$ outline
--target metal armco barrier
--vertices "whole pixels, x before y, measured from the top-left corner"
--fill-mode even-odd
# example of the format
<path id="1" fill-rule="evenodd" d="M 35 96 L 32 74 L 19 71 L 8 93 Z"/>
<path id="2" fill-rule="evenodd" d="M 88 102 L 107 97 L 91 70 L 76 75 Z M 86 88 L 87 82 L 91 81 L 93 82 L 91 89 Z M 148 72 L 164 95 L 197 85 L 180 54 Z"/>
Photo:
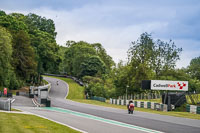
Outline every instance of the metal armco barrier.
<path id="1" fill-rule="evenodd" d="M 10 99 L 6 100 L 1 100 L 0 98 L 0 110 L 11 111 L 11 100 Z"/>

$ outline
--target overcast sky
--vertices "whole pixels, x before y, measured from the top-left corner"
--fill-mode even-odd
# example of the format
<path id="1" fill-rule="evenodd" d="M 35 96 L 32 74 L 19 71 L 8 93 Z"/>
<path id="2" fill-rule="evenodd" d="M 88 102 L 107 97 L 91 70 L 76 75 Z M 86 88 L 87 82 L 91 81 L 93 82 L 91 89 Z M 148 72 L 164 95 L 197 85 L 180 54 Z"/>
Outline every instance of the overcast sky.
<path id="1" fill-rule="evenodd" d="M 140 34 L 144 32 L 152 33 L 153 38 L 168 41 L 172 39 L 177 47 L 182 47 L 183 51 L 181 54 L 181 60 L 177 62 L 177 67 L 179 68 L 188 66 L 191 59 L 200 56 L 200 0 L 128 0 L 0 0 L 0 9 L 6 11 L 6 13 L 18 12 L 26 15 L 29 13 L 35 13 L 46 18 L 54 20 L 56 28 L 57 34 L 56 40 L 59 45 L 64 45 L 67 40 L 73 40 L 78 41 L 82 40 L 91 43 L 101 43 L 108 53 L 116 63 L 120 60 L 126 61 L 127 57 L 127 51 L 130 46 L 131 42 L 136 41 Z"/>

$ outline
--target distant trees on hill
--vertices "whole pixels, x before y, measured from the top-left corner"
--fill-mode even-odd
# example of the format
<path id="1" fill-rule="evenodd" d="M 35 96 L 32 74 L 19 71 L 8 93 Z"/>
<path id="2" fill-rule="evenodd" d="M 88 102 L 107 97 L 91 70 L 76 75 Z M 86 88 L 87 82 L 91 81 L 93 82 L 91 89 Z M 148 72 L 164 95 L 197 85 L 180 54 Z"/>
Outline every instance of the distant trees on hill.
<path id="1" fill-rule="evenodd" d="M 189 91 L 200 91 L 200 57 L 197 57 L 191 60 L 190 64 L 187 68 L 177 69 L 175 67 L 178 59 L 179 61 L 182 48 L 177 48 L 173 41 L 165 42 L 161 40 L 156 40 L 152 38 L 151 34 L 145 33 L 141 34 L 137 41 L 132 42 L 130 47 L 128 50 L 128 61 L 126 62 L 120 61 L 117 65 L 114 62 L 100 43 L 95 43 L 91 44 L 84 41 L 74 42 L 76 41 L 67 41 L 65 46 L 60 46 L 57 44 L 55 39 L 57 34 L 55 31 L 55 25 L 53 20 L 31 13 L 27 15 L 16 13 L 7 14 L 3 11 L 0 11 L 0 85 L 0 89 L 7 87 L 10 89 L 17 89 L 25 85 L 39 84 L 41 81 L 41 74 L 46 73 L 56 74 L 63 73 L 73 76 L 84 81 L 85 89 L 85 93 L 91 96 L 114 97 L 122 96 L 127 93 L 145 93 L 145 91 L 141 89 L 141 81 L 150 79 L 171 80 L 189 80 Z"/>

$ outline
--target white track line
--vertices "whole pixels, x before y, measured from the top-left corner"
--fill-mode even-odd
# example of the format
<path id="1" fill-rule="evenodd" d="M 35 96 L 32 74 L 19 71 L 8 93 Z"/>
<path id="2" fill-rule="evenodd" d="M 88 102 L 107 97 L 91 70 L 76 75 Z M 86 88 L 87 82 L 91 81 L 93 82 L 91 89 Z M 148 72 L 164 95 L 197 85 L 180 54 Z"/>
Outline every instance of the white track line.
<path id="1" fill-rule="evenodd" d="M 36 103 L 34 99 L 32 99 L 33 104 L 37 106 L 38 107 L 40 105 L 36 104 Z"/>
<path id="2" fill-rule="evenodd" d="M 0 110 L 0 112 L 7 113 L 23 114 L 29 115 L 33 115 L 46 119 L 54 122 L 68 127 L 72 129 L 76 130 L 83 133 L 88 133 L 88 132 L 81 130 L 66 124 L 56 121 L 52 119 L 50 119 L 46 117 L 40 115 L 25 111 L 22 111 L 21 109 L 15 108 L 21 111 L 23 112 L 13 111 L 6 111 Z"/>
<path id="3" fill-rule="evenodd" d="M 76 130 L 83 133 L 88 133 L 88 132 L 81 130 L 66 124 L 53 120 L 43 116 L 32 113 L 33 115 L 46 119 L 54 122 L 68 127 L 72 129 Z"/>

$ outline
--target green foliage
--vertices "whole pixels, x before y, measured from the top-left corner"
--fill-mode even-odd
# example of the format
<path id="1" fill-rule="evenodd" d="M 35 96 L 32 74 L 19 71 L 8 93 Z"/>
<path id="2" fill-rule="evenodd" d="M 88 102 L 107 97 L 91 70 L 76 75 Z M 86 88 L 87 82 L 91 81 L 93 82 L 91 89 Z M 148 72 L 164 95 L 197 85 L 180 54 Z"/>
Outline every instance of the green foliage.
<path id="1" fill-rule="evenodd" d="M 18 13 L 12 13 L 8 15 L 3 11 L 0 11 L 0 24 L 2 32 L 1 37 L 1 55 L 2 60 L 0 60 L 0 65 L 2 66 L 0 69 L 1 76 L 3 76 L 1 81 L 0 86 L 6 86 L 12 89 L 16 89 L 25 84 L 30 83 L 34 83 L 38 84 L 42 81 L 41 78 L 41 74 L 46 72 L 51 73 L 59 73 L 59 63 L 61 62 L 61 58 L 58 54 L 59 47 L 55 40 L 56 35 L 54 22 L 51 19 L 47 19 L 44 17 L 39 16 L 35 14 L 30 14 L 26 16 L 22 14 Z M 6 28 L 5 31 L 2 27 Z M 6 57 L 3 56 L 7 53 Z"/>
<path id="2" fill-rule="evenodd" d="M 191 79 L 187 80 L 189 81 L 189 90 L 190 92 L 194 92 L 194 91 L 198 93 L 200 93 L 200 80 L 196 79 Z"/>
<path id="3" fill-rule="evenodd" d="M 81 78 L 87 75 L 94 76 L 97 74 L 101 75 L 105 73 L 105 65 L 103 61 L 99 58 L 97 53 L 94 47 L 90 44 L 82 41 L 77 43 L 72 41 L 68 41 L 67 44 L 68 47 L 67 48 L 65 53 L 64 64 L 65 69 L 68 74 Z"/>
<path id="4" fill-rule="evenodd" d="M 101 78 L 89 76 L 85 76 L 84 78 L 83 76 L 83 80 L 86 85 L 85 86 L 85 94 L 87 94 L 91 97 L 92 96 L 97 96 L 101 97 L 108 98 L 112 96 L 113 98 L 115 95 L 115 88 L 112 78 L 107 78 L 106 80 L 102 80 Z"/>
<path id="5" fill-rule="evenodd" d="M 127 90 L 127 93 L 140 93 L 142 92 L 141 87 L 141 82 L 142 80 L 163 79 L 168 79 L 173 80 L 181 78 L 179 77 L 178 77 L 174 74 L 176 61 L 179 59 L 179 55 L 182 50 L 181 48 L 176 48 L 175 44 L 170 40 L 169 42 L 164 42 L 160 40 L 154 41 L 150 34 L 147 33 L 143 33 L 137 41 L 133 42 L 131 46 L 128 51 L 128 58 L 129 60 L 126 65 L 121 62 L 118 65 L 118 66 L 115 71 L 115 84 L 117 88 L 118 97 L 119 96 L 125 94 Z"/>
<path id="6" fill-rule="evenodd" d="M 48 33 L 55 39 L 57 33 L 55 31 L 55 25 L 53 21 L 54 20 L 48 19 L 47 19 L 44 17 L 39 16 L 35 14 L 30 13 L 30 15 L 29 13 L 26 17 L 26 20 L 25 21 L 28 26 L 29 30 L 30 33 L 35 32 L 33 31 L 38 30 Z"/>
<path id="7" fill-rule="evenodd" d="M 198 57 L 197 57 L 191 60 L 190 64 L 188 68 L 189 74 L 190 74 L 192 78 L 196 78 L 196 79 L 200 80 L 200 56 Z"/>
<path id="8" fill-rule="evenodd" d="M 91 44 L 83 41 L 77 42 L 68 40 L 65 47 L 58 46 L 55 39 L 56 38 L 55 25 L 53 20 L 31 13 L 26 16 L 19 13 L 12 13 L 7 15 L 4 11 L 0 11 L 0 50 L 1 54 L 0 61 L 0 87 L 8 87 L 12 89 L 16 89 L 23 85 L 30 83 L 38 84 L 42 81 L 41 74 L 44 73 L 58 73 L 62 72 L 82 79 L 88 84 L 85 88 L 85 92 L 90 93 L 91 96 L 111 97 L 115 97 L 123 95 L 126 93 L 140 93 L 144 91 L 141 88 L 141 81 L 150 79 L 171 80 L 176 80 L 189 81 L 189 91 L 196 91 L 200 92 L 200 57 L 192 59 L 188 68 L 179 69 L 175 69 L 176 63 L 180 58 L 179 56 L 183 48 L 177 48 L 173 41 L 166 42 L 159 40 L 154 40 L 149 33 L 145 33 L 141 34 L 137 41 L 133 41 L 128 51 L 128 62 L 124 63 L 120 62 L 115 68 L 115 64 L 111 57 L 107 54 L 105 49 L 98 43 Z"/>
<path id="9" fill-rule="evenodd" d="M 179 55 L 182 50 L 182 48 L 176 48 L 176 45 L 171 40 L 168 42 L 164 42 L 160 40 L 154 41 L 151 37 L 151 35 L 147 33 L 143 33 L 140 37 L 136 42 L 132 42 L 132 45 L 128 51 L 129 62 L 134 64 L 134 67 L 138 66 L 139 64 L 143 64 L 146 66 L 145 69 L 151 69 L 156 74 L 156 78 L 158 78 L 163 75 L 160 74 L 163 73 L 167 71 L 175 68 L 176 62 L 176 61 L 180 59 L 179 56 Z"/>
<path id="10" fill-rule="evenodd" d="M 11 34 L 14 34 L 21 30 L 26 31 L 27 31 L 27 27 L 25 23 L 23 21 L 19 20 L 15 17 L 11 15 L 3 15 L 1 16 L 0 17 L 0 25 L 6 28 L 11 32 L 13 33 Z"/>
<path id="11" fill-rule="evenodd" d="M 105 49 L 104 49 L 100 43 L 94 43 L 96 44 L 92 44 L 92 45 L 95 49 L 97 53 L 97 54 L 105 64 L 107 70 L 111 70 L 112 66 L 116 65 L 115 64 L 113 60 L 112 61 L 112 57 L 111 57 L 107 54 Z"/>
<path id="12" fill-rule="evenodd" d="M 0 87 L 6 87 L 10 89 L 17 89 L 19 86 L 19 82 L 16 78 L 16 76 L 13 69 L 12 64 L 11 66 L 12 60 L 12 55 L 13 51 L 12 44 L 12 37 L 10 33 L 4 28 L 0 26 L 0 54 L 1 52 L 0 61 Z"/>
<path id="13" fill-rule="evenodd" d="M 106 52 L 100 43 L 91 44 L 82 41 L 78 42 L 72 41 L 67 41 L 65 51 L 65 56 L 63 60 L 62 66 L 61 66 L 67 74 L 75 76 L 75 77 L 82 78 L 85 83 L 87 84 L 85 88 L 85 92 L 87 95 L 87 93 L 91 96 L 109 97 L 110 96 L 115 94 L 115 88 L 113 82 L 113 80 L 108 76 L 111 71 L 111 67 L 115 64 L 114 63 L 112 59 Z"/>
<path id="14" fill-rule="evenodd" d="M 5 16 L 6 14 L 4 11 L 0 10 L 0 16 Z"/>
<path id="15" fill-rule="evenodd" d="M 8 87 L 9 83 L 9 75 L 11 70 L 12 72 L 12 68 L 10 64 L 11 63 L 12 49 L 12 45 L 11 41 L 12 37 L 8 31 L 4 28 L 0 26 L 0 54 L 1 52 L 0 61 L 0 86 L 4 86 Z"/>
<path id="16" fill-rule="evenodd" d="M 31 36 L 31 44 L 35 50 L 38 63 L 38 67 L 37 69 L 39 73 L 58 73 L 59 68 L 59 64 L 61 61 L 60 56 L 58 54 L 59 46 L 57 45 L 55 40 L 49 33 L 37 30 L 35 30 L 33 34 L 29 35 Z"/>
<path id="17" fill-rule="evenodd" d="M 34 49 L 31 47 L 30 43 L 29 34 L 23 31 L 19 31 L 14 37 L 13 44 L 13 61 L 12 65 L 14 66 L 17 76 L 24 80 L 29 79 L 30 79 L 30 76 L 35 74 L 36 69 L 36 65 Z"/>
<path id="18" fill-rule="evenodd" d="M 98 56 L 90 56 L 90 57 L 86 59 L 86 60 L 81 63 L 81 74 L 79 75 L 83 76 L 87 75 L 90 76 L 94 76 L 99 73 L 102 74 L 106 73 L 105 72 L 105 65 Z"/>
<path id="19" fill-rule="evenodd" d="M 60 46 L 58 52 L 58 56 L 60 57 L 61 63 L 59 65 L 59 72 L 64 74 L 68 73 L 66 71 L 65 64 L 64 59 L 65 61 L 65 52 L 67 51 L 67 47 Z"/>
<path id="20" fill-rule="evenodd" d="M 177 112 L 186 112 L 186 106 L 187 104 L 186 103 L 184 104 L 174 110 Z"/>

